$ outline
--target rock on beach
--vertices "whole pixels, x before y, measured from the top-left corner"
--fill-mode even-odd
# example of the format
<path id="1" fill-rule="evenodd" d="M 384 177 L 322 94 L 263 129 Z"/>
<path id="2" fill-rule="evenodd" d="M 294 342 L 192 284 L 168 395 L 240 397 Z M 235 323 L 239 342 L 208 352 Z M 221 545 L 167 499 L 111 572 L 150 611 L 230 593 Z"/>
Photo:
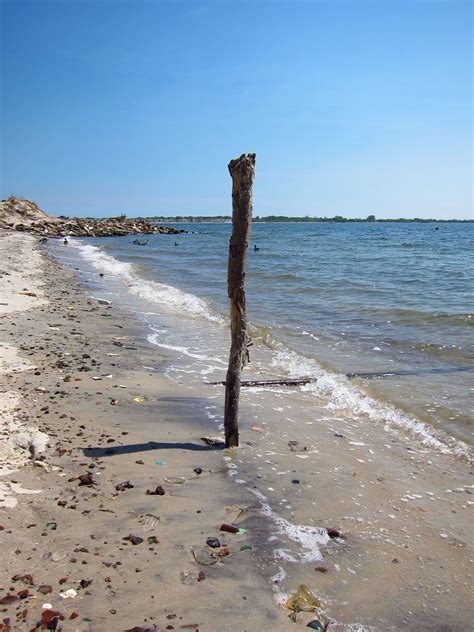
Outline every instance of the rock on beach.
<path id="1" fill-rule="evenodd" d="M 102 219 L 53 217 L 39 208 L 35 202 L 29 200 L 12 197 L 0 202 L 0 228 L 31 233 L 48 237 L 63 237 L 67 236 L 86 237 L 124 236 L 134 234 L 176 234 L 186 232 L 170 227 L 158 226 L 142 219 L 128 219 L 124 214 L 116 217 Z"/>

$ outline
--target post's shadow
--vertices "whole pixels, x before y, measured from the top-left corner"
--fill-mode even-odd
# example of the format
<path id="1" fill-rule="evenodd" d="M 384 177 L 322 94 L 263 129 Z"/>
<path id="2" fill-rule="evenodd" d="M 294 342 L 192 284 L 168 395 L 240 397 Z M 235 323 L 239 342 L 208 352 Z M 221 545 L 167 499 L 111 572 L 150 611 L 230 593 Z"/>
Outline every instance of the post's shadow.
<path id="1" fill-rule="evenodd" d="M 173 449 L 177 449 L 195 451 L 209 451 L 222 450 L 225 446 L 212 446 L 196 444 L 187 442 L 183 443 L 157 442 L 151 441 L 146 443 L 123 445 L 110 445 L 106 448 L 100 447 L 83 448 L 84 455 L 88 457 L 104 457 L 117 455 L 143 452 L 152 450 Z"/>

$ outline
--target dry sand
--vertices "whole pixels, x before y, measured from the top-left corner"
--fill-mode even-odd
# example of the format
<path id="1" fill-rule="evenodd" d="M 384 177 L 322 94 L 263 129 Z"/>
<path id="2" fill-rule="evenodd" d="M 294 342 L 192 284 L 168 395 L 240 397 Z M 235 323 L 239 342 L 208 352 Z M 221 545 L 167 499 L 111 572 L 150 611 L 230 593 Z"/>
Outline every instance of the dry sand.
<path id="1" fill-rule="evenodd" d="M 302 612 L 294 624 L 276 603 L 275 594 L 292 591 L 303 581 L 318 595 L 331 622 L 329 630 L 421 630 L 442 632 L 470 630 L 472 618 L 472 480 L 467 463 L 433 452 L 409 438 L 349 419 L 315 419 L 310 428 L 302 419 L 280 434 L 272 433 L 272 420 L 252 407 L 252 394 L 244 395 L 242 449 L 225 452 L 205 446 L 200 437 L 213 433 L 209 422 L 200 417 L 198 404 L 210 394 L 179 390 L 161 375 L 165 361 L 146 340 L 142 326 L 121 310 L 88 298 L 71 271 L 62 270 L 36 251 L 32 237 L 5 234 L 0 237 L 0 255 L 3 271 L 18 275 L 2 287 L 2 301 L 9 304 L 0 320 L 2 420 L 7 448 L 1 453 L 5 470 L 19 469 L 2 477 L 5 502 L 0 510 L 2 569 L 0 575 L 0 598 L 28 589 L 28 596 L 0 607 L 12 630 L 32 630 L 41 618 L 43 604 L 48 603 L 65 617 L 58 623 L 63 630 L 123 631 L 135 628 L 246 631 L 303 629 L 316 615 Z M 303 565 L 274 559 L 275 548 L 298 555 L 305 548 L 284 533 L 294 523 L 321 529 L 323 561 Z M 191 550 L 204 546 L 208 536 L 217 537 L 230 553 L 211 566 L 197 565 Z M 219 525 L 236 519 L 235 506 L 249 508 L 239 525 L 249 530 L 240 536 L 219 532 Z M 269 393 L 267 410 L 281 410 L 290 405 L 290 396 Z M 346 538 L 328 539 L 325 526 L 340 529 Z M 94 485 L 81 485 L 78 476 L 91 473 Z M 256 488 L 264 492 L 276 514 L 267 509 Z M 116 485 L 127 480 L 135 487 L 117 492 Z M 146 495 L 161 484 L 166 495 Z M 131 534 L 144 540 L 136 545 L 124 539 Z M 70 588 L 77 593 L 72 599 L 61 597 Z M 50 437 L 44 454 L 39 438 Z M 29 432 L 22 442 L 11 438 Z M 291 450 L 287 441 L 298 441 Z M 32 261 L 30 268 L 18 262 Z M 36 448 L 28 449 L 36 436 Z"/>

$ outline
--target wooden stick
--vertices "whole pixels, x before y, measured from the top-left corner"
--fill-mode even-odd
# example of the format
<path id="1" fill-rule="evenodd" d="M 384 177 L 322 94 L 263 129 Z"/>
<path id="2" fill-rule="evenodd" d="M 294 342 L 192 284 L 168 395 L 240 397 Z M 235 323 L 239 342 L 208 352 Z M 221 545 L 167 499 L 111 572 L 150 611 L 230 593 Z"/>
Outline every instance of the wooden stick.
<path id="1" fill-rule="evenodd" d="M 248 387 L 267 386 L 271 387 L 276 386 L 295 386 L 304 385 L 313 382 L 317 382 L 316 378 L 304 378 L 287 379 L 267 380 L 254 380 L 240 381 L 240 387 Z M 228 383 L 225 381 L 220 381 L 218 382 L 212 382 L 208 385 L 225 385 Z"/>
<path id="2" fill-rule="evenodd" d="M 255 154 L 243 154 L 237 159 L 229 161 L 228 169 L 233 181 L 232 188 L 232 221 L 233 227 L 229 247 L 228 274 L 228 295 L 230 300 L 231 344 L 226 382 L 224 421 L 225 439 L 227 447 L 239 446 L 238 413 L 240 389 L 240 373 L 248 358 L 248 344 L 244 281 L 245 283 L 245 268 L 252 215 L 252 188 L 255 171 Z"/>

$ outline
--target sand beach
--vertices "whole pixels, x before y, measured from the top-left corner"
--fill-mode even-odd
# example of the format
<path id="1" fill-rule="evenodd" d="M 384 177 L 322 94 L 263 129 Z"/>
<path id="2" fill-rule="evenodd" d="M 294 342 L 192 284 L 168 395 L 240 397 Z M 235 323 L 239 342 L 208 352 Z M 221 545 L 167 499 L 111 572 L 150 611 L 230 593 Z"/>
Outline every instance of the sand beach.
<path id="1" fill-rule="evenodd" d="M 0 631 L 45 629 L 109 631 L 146 630 L 254 631 L 303 629 L 310 623 L 332 630 L 396 630 L 465 631 L 472 623 L 472 514 L 474 483 L 468 457 L 439 452 L 406 433 L 364 423 L 363 417 L 317 418 L 275 430 L 275 420 L 293 394 L 265 392 L 265 405 L 255 408 L 251 392 L 243 395 L 241 448 L 226 450 L 206 445 L 201 438 L 216 436 L 216 426 L 199 412 L 203 404 L 213 406 L 218 417 L 223 406 L 220 388 L 190 389 L 184 380 L 180 387 L 163 377 L 168 355 L 149 342 L 143 324 L 129 312 L 102 299 L 93 298 L 72 270 L 64 269 L 40 250 L 35 236 L 3 231 L 0 237 L 0 397 L 1 422 L 0 477 Z M 284 606 L 301 584 L 307 586 L 320 605 L 301 612 Z M 219 529 L 225 522 L 241 530 L 235 534 Z M 209 537 L 219 540 L 215 548 L 205 543 Z"/>

